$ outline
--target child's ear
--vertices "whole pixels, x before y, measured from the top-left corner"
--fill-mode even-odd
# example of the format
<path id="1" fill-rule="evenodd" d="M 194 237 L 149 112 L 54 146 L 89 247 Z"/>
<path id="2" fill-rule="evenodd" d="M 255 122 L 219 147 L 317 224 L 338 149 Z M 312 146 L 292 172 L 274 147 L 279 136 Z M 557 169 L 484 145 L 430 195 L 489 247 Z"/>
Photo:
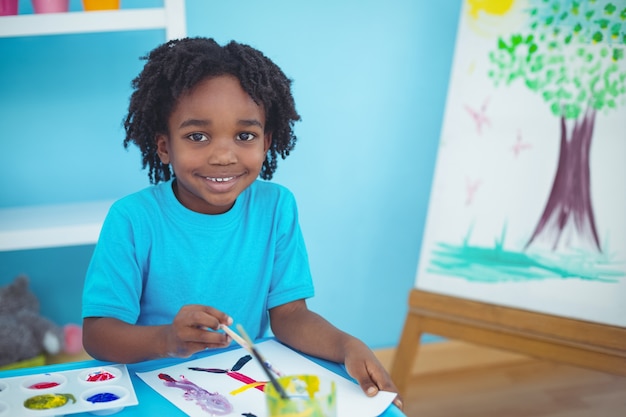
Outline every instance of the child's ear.
<path id="1" fill-rule="evenodd" d="M 162 134 L 158 134 L 156 137 L 157 153 L 160 159 L 163 164 L 170 164 L 169 149 L 169 144 L 167 135 Z"/>
<path id="2" fill-rule="evenodd" d="M 264 150 L 266 153 L 269 149 L 271 145 L 272 141 L 272 132 L 266 132 L 264 135 Z"/>

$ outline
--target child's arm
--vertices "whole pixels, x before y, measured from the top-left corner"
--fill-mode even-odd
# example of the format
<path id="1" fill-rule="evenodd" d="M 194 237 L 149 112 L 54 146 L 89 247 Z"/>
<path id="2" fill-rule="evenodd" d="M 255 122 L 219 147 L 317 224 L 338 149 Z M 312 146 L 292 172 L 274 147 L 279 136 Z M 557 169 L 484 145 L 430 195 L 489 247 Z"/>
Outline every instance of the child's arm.
<path id="1" fill-rule="evenodd" d="M 308 309 L 305 300 L 299 300 L 270 309 L 270 316 L 272 331 L 279 340 L 297 350 L 310 355 L 339 363 L 344 363 L 348 374 L 354 378 L 368 396 L 373 396 L 380 390 L 398 392 L 388 373 L 369 348 L 360 340 L 338 329 L 322 317 Z M 402 401 L 399 395 L 393 402 L 402 409 Z"/>
<path id="2" fill-rule="evenodd" d="M 93 317 L 85 318 L 83 322 L 83 344 L 87 352 L 93 357 L 97 359 L 122 363 L 131 363 L 165 357 L 187 357 L 196 352 L 209 348 L 226 347 L 231 341 L 229 337 L 222 333 L 207 331 L 207 329 L 216 330 L 220 324 L 231 325 L 233 320 L 224 313 L 210 307 L 195 305 L 188 305 L 181 308 L 175 317 L 172 324 L 156 326 L 142 326 L 129 324 L 113 318 L 103 317 Z"/>

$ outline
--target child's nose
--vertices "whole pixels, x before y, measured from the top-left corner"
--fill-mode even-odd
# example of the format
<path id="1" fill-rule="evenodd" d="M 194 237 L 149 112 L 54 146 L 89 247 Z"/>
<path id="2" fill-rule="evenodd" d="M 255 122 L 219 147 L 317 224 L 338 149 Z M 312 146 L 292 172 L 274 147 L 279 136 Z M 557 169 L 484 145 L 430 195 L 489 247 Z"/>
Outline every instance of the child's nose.
<path id="1" fill-rule="evenodd" d="M 219 165 L 226 165 L 235 163 L 237 160 L 235 149 L 235 144 L 230 140 L 215 140 L 211 147 L 209 147 L 209 157 L 208 159 L 210 164 Z"/>

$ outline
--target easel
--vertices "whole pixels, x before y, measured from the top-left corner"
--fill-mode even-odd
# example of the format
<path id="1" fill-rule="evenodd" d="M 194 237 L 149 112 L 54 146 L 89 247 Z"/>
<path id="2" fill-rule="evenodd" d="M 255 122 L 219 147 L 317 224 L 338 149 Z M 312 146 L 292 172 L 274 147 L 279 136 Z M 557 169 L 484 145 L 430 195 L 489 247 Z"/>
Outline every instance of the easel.
<path id="1" fill-rule="evenodd" d="M 427 333 L 516 352 L 539 358 L 626 376 L 626 328 L 572 319 L 490 304 L 424 291 L 417 289 L 412 289 L 409 295 L 409 308 L 398 348 L 392 364 L 391 377 L 401 393 L 405 395 L 422 334 Z"/>

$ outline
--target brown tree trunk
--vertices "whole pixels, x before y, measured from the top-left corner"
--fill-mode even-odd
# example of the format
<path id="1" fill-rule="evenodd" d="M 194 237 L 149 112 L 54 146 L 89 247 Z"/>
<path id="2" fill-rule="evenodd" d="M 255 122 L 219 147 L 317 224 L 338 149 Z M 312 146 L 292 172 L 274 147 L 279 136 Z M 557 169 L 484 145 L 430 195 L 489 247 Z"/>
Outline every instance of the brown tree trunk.
<path id="1" fill-rule="evenodd" d="M 541 243 L 548 245 L 552 251 L 562 248 L 577 248 L 590 249 L 602 252 L 596 228 L 591 198 L 590 171 L 590 151 L 596 113 L 595 109 L 589 109 L 580 119 L 576 120 L 569 133 L 565 118 L 561 116 L 561 134 L 558 166 L 550 194 L 543 212 L 531 237 L 526 245 L 526 249 Z"/>

